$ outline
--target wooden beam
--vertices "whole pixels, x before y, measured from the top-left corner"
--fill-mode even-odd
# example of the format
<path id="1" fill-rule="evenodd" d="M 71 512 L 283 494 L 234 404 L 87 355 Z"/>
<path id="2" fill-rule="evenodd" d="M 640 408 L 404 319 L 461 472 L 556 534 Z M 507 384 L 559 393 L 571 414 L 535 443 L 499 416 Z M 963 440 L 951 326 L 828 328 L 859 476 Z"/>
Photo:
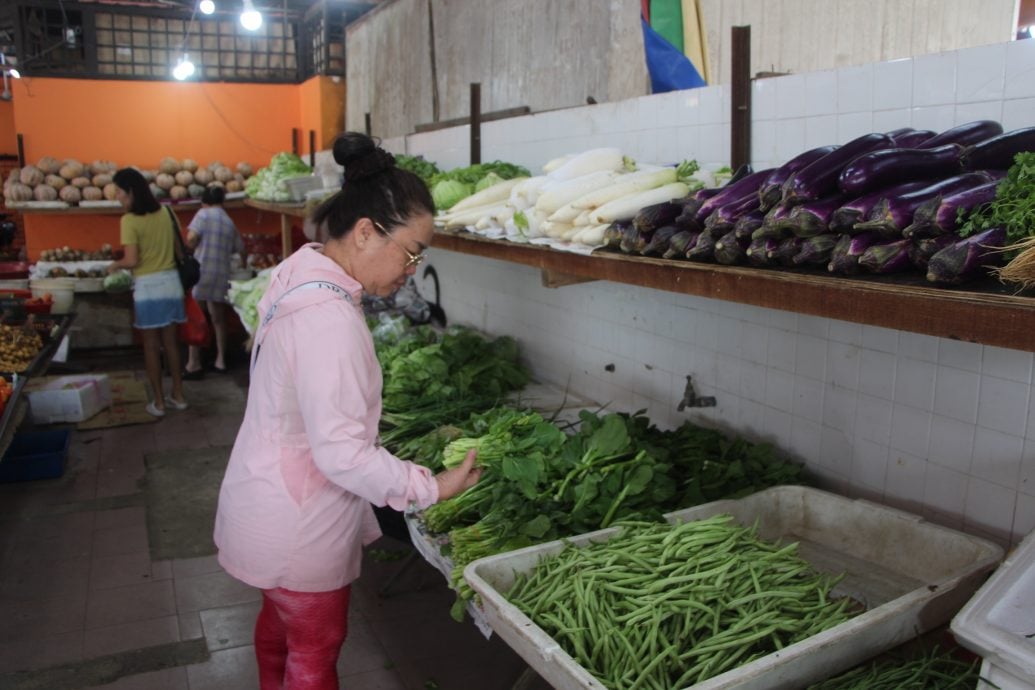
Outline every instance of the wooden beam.
<path id="1" fill-rule="evenodd" d="M 543 287 L 550 288 L 557 288 L 594 281 L 597 279 L 580 276 L 549 268 L 543 268 L 541 271 L 541 283 Z"/>
<path id="2" fill-rule="evenodd" d="M 751 162 L 751 69 L 750 61 L 751 49 L 751 26 L 733 26 L 732 31 L 732 42 L 731 127 L 731 141 L 730 164 L 734 170 Z"/>
<path id="3" fill-rule="evenodd" d="M 481 83 L 474 82 L 470 84 L 470 156 L 469 165 L 475 165 L 481 163 L 481 134 L 480 130 L 481 122 Z"/>
<path id="4" fill-rule="evenodd" d="M 522 106 L 486 113 L 482 113 L 480 118 L 482 123 L 526 115 L 531 113 L 530 107 L 526 106 Z M 470 123 L 470 117 L 461 117 L 442 121 L 422 124 L 418 124 L 415 128 L 416 133 L 428 132 L 448 128 L 465 125 Z"/>

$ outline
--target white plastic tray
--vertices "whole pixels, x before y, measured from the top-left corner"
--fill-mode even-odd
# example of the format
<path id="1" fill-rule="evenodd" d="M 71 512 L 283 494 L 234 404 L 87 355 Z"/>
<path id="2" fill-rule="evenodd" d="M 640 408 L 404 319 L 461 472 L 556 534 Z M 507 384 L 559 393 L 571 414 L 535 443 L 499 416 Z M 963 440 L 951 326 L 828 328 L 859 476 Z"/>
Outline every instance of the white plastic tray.
<path id="1" fill-rule="evenodd" d="M 695 689 L 744 688 L 759 690 L 799 688 L 845 670 L 949 620 L 1002 558 L 1002 549 L 991 542 L 928 523 L 920 517 L 862 500 L 854 500 L 815 489 L 787 486 L 768 489 L 739 500 L 718 501 L 667 515 L 670 521 L 696 520 L 727 512 L 740 524 L 758 524 L 760 537 L 774 541 L 799 541 L 799 554 L 819 571 L 846 575 L 835 593 L 851 596 L 867 607 L 865 612 L 818 635 L 695 685 Z M 475 561 L 464 570 L 466 579 L 481 597 L 491 627 L 550 684 L 561 690 L 605 687 L 532 621 L 506 600 L 504 594 L 513 585 L 515 574 L 530 571 L 542 556 L 559 552 L 566 542 L 556 541 Z M 567 540 L 578 546 L 609 539 L 619 531 L 611 528 Z"/>
<path id="2" fill-rule="evenodd" d="M 1004 690 L 1035 689 L 1035 589 L 1035 532 L 1028 535 L 952 621 L 951 630 L 962 644 L 984 658 L 981 676 Z M 979 683 L 979 688 L 992 688 L 989 684 Z"/>

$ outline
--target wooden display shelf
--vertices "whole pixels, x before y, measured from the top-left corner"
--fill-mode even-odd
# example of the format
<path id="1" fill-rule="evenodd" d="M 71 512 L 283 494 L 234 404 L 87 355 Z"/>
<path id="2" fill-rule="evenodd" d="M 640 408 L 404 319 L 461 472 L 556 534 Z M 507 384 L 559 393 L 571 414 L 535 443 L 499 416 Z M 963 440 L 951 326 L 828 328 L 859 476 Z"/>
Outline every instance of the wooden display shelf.
<path id="1" fill-rule="evenodd" d="M 961 288 L 935 288 L 918 276 L 834 277 L 817 272 L 709 264 L 638 257 L 599 251 L 588 257 L 545 247 L 484 238 L 464 232 L 436 230 L 434 244 L 436 248 L 527 265 L 541 269 L 556 284 L 575 281 L 557 281 L 559 275 L 608 281 L 764 307 L 976 343 L 1035 352 L 1035 298 L 1015 294 L 992 280 Z"/>
<path id="2" fill-rule="evenodd" d="M 244 200 L 244 205 L 251 208 L 281 214 L 281 227 L 282 257 L 287 258 L 291 253 L 292 244 L 291 237 L 291 223 L 290 218 L 306 218 L 305 204 L 299 203 L 279 203 L 263 201 L 248 198 Z"/>
<path id="3" fill-rule="evenodd" d="M 81 207 L 75 206 L 66 208 L 10 208 L 5 210 L 10 213 L 16 212 L 25 215 L 105 215 L 122 216 L 126 211 L 120 207 Z M 223 202 L 224 209 L 238 209 L 246 207 L 246 199 L 234 199 Z M 197 211 L 203 206 L 199 203 L 193 204 L 179 204 L 171 205 L 174 211 Z"/>

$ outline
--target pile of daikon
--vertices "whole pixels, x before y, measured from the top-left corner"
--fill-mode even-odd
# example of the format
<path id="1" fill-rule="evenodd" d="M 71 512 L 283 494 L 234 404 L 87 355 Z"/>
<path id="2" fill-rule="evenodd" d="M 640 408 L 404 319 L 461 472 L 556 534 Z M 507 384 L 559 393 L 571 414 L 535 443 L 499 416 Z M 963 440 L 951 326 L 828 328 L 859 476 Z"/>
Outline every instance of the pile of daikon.
<path id="1" fill-rule="evenodd" d="M 698 170 L 697 161 L 686 161 L 675 167 L 636 166 L 616 148 L 599 148 L 555 159 L 545 165 L 541 176 L 506 180 L 464 199 L 436 217 L 436 223 L 448 229 L 465 228 L 477 233 L 519 241 L 542 237 L 583 245 L 596 246 L 603 244 L 604 230 L 613 223 L 630 220 L 645 206 L 684 197 L 692 191 L 704 186 L 706 179 L 693 177 Z"/>

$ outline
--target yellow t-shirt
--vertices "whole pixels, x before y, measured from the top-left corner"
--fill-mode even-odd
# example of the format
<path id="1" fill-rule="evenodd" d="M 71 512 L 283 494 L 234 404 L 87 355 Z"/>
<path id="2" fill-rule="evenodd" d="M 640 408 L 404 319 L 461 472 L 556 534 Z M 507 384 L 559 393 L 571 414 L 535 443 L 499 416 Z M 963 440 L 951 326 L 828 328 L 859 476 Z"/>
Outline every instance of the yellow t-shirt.
<path id="1" fill-rule="evenodd" d="M 128 213 L 121 217 L 120 229 L 121 243 L 125 245 L 137 245 L 139 257 L 138 264 L 133 270 L 134 276 L 141 276 L 175 268 L 174 237 L 169 213 L 164 206 L 159 210 L 148 214 L 140 215 Z"/>

